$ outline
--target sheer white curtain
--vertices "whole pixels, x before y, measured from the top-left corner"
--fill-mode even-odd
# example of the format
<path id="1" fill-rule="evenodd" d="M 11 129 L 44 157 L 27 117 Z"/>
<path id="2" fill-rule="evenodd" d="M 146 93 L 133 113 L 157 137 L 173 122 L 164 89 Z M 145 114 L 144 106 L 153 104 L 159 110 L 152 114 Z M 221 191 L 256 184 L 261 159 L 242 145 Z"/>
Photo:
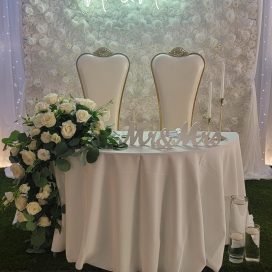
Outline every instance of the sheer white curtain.
<path id="1" fill-rule="evenodd" d="M 263 3 L 262 30 L 261 34 L 259 55 L 258 62 L 258 71 L 256 79 L 256 85 L 258 102 L 259 110 L 259 115 L 260 133 L 262 146 L 263 158 L 265 159 L 265 163 L 272 166 L 272 0 L 264 0 Z"/>
<path id="2" fill-rule="evenodd" d="M 265 165 L 262 154 L 261 146 L 260 143 L 264 142 L 260 135 L 258 117 L 257 101 L 259 88 L 257 83 L 255 89 L 255 82 L 258 82 L 259 74 L 260 74 L 259 67 L 256 59 L 256 67 L 254 67 L 252 74 L 252 82 L 251 103 L 251 107 L 247 117 L 246 117 L 245 126 L 241 135 L 241 146 L 243 161 L 244 171 L 246 179 L 272 179 L 272 169 Z M 259 19 L 258 23 L 259 31 L 259 43 L 257 49 L 258 55 L 258 59 L 261 58 L 262 52 L 262 48 L 263 44 L 261 38 L 262 29 L 263 11 L 265 11 L 267 3 L 268 3 L 272 0 L 259 0 Z"/>
<path id="3" fill-rule="evenodd" d="M 0 138 L 7 137 L 12 130 L 20 127 L 19 123 L 15 123 L 23 112 L 24 106 L 24 93 L 25 81 L 23 60 L 22 39 L 22 19 L 21 15 L 22 9 L 22 5 L 21 0 L 0 0 Z M 8 165 L 8 152 L 2 152 L 3 147 L 2 143 L 0 143 L 0 167 Z"/>

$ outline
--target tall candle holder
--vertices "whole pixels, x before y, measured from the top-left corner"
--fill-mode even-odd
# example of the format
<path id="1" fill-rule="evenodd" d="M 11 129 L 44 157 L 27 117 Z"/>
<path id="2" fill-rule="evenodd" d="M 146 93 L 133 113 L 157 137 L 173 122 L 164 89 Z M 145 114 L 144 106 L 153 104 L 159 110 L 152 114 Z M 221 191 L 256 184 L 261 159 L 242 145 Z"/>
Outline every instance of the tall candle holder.
<path id="1" fill-rule="evenodd" d="M 227 138 L 223 136 L 222 135 L 222 129 L 223 117 L 223 113 L 224 99 L 222 96 L 220 99 L 220 113 L 219 126 L 219 130 L 221 137 L 221 141 L 223 141 Z"/>

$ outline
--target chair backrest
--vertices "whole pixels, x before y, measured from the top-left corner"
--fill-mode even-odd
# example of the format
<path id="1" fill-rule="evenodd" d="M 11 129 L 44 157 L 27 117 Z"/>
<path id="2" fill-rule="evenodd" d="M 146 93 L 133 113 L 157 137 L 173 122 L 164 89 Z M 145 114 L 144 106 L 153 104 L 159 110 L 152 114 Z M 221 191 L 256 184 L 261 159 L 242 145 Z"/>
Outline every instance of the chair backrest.
<path id="1" fill-rule="evenodd" d="M 178 47 L 172 50 L 167 54 L 161 53 L 153 57 L 151 64 L 152 71 L 156 87 L 159 105 L 161 122 L 161 128 L 174 129 L 181 126 L 186 122 L 191 126 L 196 97 L 204 69 L 205 63 L 204 58 L 200 55 L 196 53 L 189 53 L 182 48 Z"/>
<path id="2" fill-rule="evenodd" d="M 119 122 L 120 108 L 126 81 L 130 65 L 129 60 L 124 54 L 118 53 L 114 54 L 106 48 L 100 48 L 93 53 L 94 54 L 87 53 L 80 55 L 77 60 L 76 65 L 84 96 L 86 98 L 92 99 L 97 103 L 98 107 L 106 104 L 112 100 L 112 105 L 110 106 L 111 116 L 108 124 L 112 125 L 113 129 L 119 129 Z"/>

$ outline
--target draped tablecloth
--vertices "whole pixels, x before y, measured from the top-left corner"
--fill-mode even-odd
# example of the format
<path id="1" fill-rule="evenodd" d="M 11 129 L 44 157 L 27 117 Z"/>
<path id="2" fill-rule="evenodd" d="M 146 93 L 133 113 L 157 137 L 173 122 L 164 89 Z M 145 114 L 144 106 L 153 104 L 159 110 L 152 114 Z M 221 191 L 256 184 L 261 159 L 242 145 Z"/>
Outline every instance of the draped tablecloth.
<path id="1" fill-rule="evenodd" d="M 64 173 L 56 170 L 56 176 L 62 202 L 66 204 L 66 213 L 63 217 L 61 234 L 56 229 L 52 247 L 53 252 L 66 251 L 67 261 L 76 263 L 76 268 L 81 270 L 85 262 L 115 272 L 200 272 L 207 265 L 215 271 L 219 270 L 222 264 L 228 222 L 228 198 L 235 193 L 245 195 L 244 179 L 238 133 L 225 133 L 227 140 L 214 147 L 176 147 L 170 150 L 155 150 L 148 147 L 130 147 L 123 151 L 102 150 L 98 159 L 94 164 L 83 165 L 76 156 L 69 159 L 72 165 L 71 171 Z"/>

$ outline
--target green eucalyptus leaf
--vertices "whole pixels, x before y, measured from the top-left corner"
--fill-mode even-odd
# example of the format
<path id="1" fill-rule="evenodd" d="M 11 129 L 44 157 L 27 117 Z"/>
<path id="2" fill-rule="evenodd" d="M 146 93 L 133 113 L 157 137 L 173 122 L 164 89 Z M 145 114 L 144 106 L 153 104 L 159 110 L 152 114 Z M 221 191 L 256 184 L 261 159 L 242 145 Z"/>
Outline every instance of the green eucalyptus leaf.
<path id="1" fill-rule="evenodd" d="M 64 153 L 60 156 L 62 157 L 66 157 L 70 156 L 74 153 L 74 149 L 71 148 L 69 149 Z"/>
<path id="2" fill-rule="evenodd" d="M 16 225 L 16 227 L 24 231 L 27 231 L 26 227 L 26 223 L 28 222 L 20 222 L 22 223 L 17 222 Z"/>
<path id="3" fill-rule="evenodd" d="M 90 163 L 94 163 L 97 159 L 99 155 L 99 149 L 96 147 L 90 147 L 87 152 L 86 157 L 87 162 Z"/>
<path id="4" fill-rule="evenodd" d="M 36 183 L 35 184 L 39 187 L 41 188 L 45 186 L 45 184 L 46 186 L 48 182 L 47 178 L 46 178 L 42 176 L 41 176 L 39 181 Z"/>
<path id="5" fill-rule="evenodd" d="M 34 165 L 30 165 L 32 166 L 28 166 L 26 170 L 26 173 L 31 173 L 34 167 Z"/>
<path id="6" fill-rule="evenodd" d="M 34 216 L 29 214 L 25 211 L 24 213 L 23 211 L 24 216 L 27 220 L 28 221 L 33 221 L 34 220 Z"/>
<path id="7" fill-rule="evenodd" d="M 48 177 L 51 175 L 51 171 L 46 167 L 43 167 L 41 170 L 41 174 L 42 176 L 47 178 Z"/>
<path id="8" fill-rule="evenodd" d="M 80 142 L 80 138 L 75 138 L 71 140 L 68 142 L 68 144 L 69 146 L 74 147 L 78 145 L 79 145 Z"/>
<path id="9" fill-rule="evenodd" d="M 13 142 L 18 140 L 18 136 L 20 133 L 20 132 L 16 130 L 12 132 L 11 132 L 10 136 L 7 138 L 3 138 L 2 141 L 4 144 L 8 144 L 7 145 L 12 143 Z"/>
<path id="10" fill-rule="evenodd" d="M 37 171 L 32 174 L 32 178 L 35 184 L 37 184 L 39 181 L 41 177 L 41 173 L 38 171 Z"/>
<path id="11" fill-rule="evenodd" d="M 56 157 L 57 156 L 59 157 L 60 156 L 69 150 L 69 148 L 65 142 L 61 142 L 57 144 L 55 148 Z"/>
<path id="12" fill-rule="evenodd" d="M 34 231 L 36 228 L 36 224 L 34 222 L 30 221 L 29 220 L 26 224 L 26 230 L 29 231 Z"/>
<path id="13" fill-rule="evenodd" d="M 48 182 L 47 177 L 43 176 L 42 173 L 37 171 L 38 172 L 34 172 L 32 175 L 32 178 L 36 186 L 42 188 L 40 187 L 44 187 Z"/>
<path id="14" fill-rule="evenodd" d="M 26 134 L 27 133 L 19 133 L 18 135 L 18 139 L 20 142 L 24 142 L 24 143 L 28 141 L 29 139 Z"/>
<path id="15" fill-rule="evenodd" d="M 69 171 L 71 167 L 70 162 L 68 160 L 62 159 L 61 160 L 60 158 L 56 160 L 56 165 L 59 169 L 60 170 L 64 172 Z"/>

